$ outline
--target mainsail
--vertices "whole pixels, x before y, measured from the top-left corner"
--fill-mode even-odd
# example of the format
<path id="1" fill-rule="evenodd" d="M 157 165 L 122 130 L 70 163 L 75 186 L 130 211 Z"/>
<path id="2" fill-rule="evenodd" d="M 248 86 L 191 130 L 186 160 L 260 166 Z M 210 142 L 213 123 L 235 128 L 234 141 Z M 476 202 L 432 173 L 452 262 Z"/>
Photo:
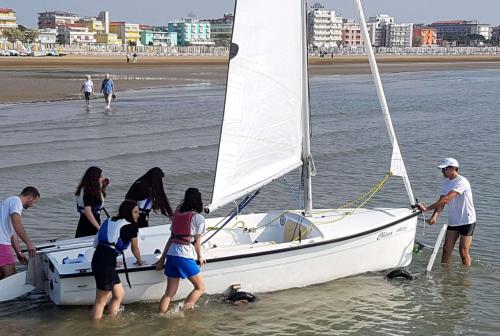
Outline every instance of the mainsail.
<path id="1" fill-rule="evenodd" d="M 305 44 L 302 24 L 297 26 L 297 22 L 302 22 L 304 13 L 303 0 L 256 0 L 236 2 L 230 61 L 229 64 L 224 115 L 221 133 L 214 186 L 211 204 L 207 207 L 210 211 L 229 203 L 265 185 L 302 165 L 303 137 L 303 110 L 305 95 L 304 65 L 305 61 L 303 50 Z"/>

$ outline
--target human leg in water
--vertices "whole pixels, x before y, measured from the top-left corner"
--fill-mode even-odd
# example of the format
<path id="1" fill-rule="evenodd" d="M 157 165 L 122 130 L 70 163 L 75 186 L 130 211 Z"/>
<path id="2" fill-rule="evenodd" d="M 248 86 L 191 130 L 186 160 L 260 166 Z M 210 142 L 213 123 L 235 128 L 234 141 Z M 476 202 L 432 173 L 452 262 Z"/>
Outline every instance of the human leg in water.
<path id="1" fill-rule="evenodd" d="M 443 246 L 443 250 L 441 262 L 443 264 L 448 264 L 451 259 L 453 250 L 456 243 L 456 242 L 460 236 L 460 233 L 456 231 L 447 230 L 446 232 L 445 241 Z"/>
<path id="2" fill-rule="evenodd" d="M 195 304 L 201 296 L 205 291 L 206 290 L 205 283 L 203 277 L 199 274 L 189 278 L 187 279 L 193 284 L 194 288 L 188 296 L 185 301 L 184 308 L 185 310 L 189 310 L 193 309 Z"/>
<path id="3" fill-rule="evenodd" d="M 92 309 L 92 319 L 101 319 L 103 314 L 104 309 L 110 297 L 112 292 L 110 291 L 104 291 L 97 289 L 96 292 L 96 296 L 95 303 Z"/>
<path id="4" fill-rule="evenodd" d="M 123 286 L 121 283 L 114 285 L 112 292 L 112 297 L 108 307 L 108 313 L 109 315 L 114 317 L 117 315 L 120 308 L 120 305 L 124 297 L 124 290 Z"/>
<path id="5" fill-rule="evenodd" d="M 169 306 L 172 299 L 175 295 L 178 289 L 179 284 L 180 282 L 180 278 L 167 277 L 167 287 L 165 293 L 160 300 L 159 311 L 160 314 L 165 314 L 167 311 Z"/>
<path id="6" fill-rule="evenodd" d="M 463 265 L 466 266 L 470 267 L 471 265 L 471 258 L 469 253 L 472 241 L 472 236 L 465 236 L 461 235 L 460 237 L 459 250 Z"/>
<path id="7" fill-rule="evenodd" d="M 111 103 L 111 93 L 109 94 L 105 94 L 104 96 L 106 104 L 106 108 L 105 106 L 106 109 L 110 109 L 111 105 L 110 107 Z"/>

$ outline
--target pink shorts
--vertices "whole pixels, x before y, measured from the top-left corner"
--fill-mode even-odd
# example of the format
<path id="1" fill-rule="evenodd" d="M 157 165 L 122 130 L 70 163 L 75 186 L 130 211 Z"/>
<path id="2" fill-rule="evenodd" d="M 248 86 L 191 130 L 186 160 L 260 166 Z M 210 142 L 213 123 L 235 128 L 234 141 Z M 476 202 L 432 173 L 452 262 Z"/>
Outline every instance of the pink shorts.
<path id="1" fill-rule="evenodd" d="M 15 264 L 15 260 L 13 252 L 13 249 L 11 245 L 0 244 L 0 267 L 7 265 Z"/>

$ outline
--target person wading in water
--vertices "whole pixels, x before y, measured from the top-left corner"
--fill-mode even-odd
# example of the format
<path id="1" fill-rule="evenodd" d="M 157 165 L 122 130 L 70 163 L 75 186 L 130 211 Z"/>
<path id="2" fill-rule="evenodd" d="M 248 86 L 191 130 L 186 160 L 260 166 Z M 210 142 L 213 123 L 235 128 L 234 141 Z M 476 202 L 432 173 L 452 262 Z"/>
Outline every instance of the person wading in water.
<path id="1" fill-rule="evenodd" d="M 171 229 L 171 235 L 167 243 L 162 255 L 156 264 L 156 268 L 158 271 L 162 269 L 165 262 L 165 274 L 167 277 L 167 287 L 165 293 L 161 299 L 159 307 L 159 314 L 165 314 L 173 298 L 177 292 L 179 285 L 181 279 L 187 278 L 192 284 L 194 288 L 186 298 L 184 304 L 184 309 L 193 309 L 196 302 L 205 291 L 205 283 L 203 278 L 200 274 L 200 269 L 205 263 L 201 250 L 201 236 L 205 231 L 205 220 L 201 213 L 203 209 L 201 194 L 197 188 L 188 188 L 185 193 L 184 199 L 178 207 L 173 217 Z"/>

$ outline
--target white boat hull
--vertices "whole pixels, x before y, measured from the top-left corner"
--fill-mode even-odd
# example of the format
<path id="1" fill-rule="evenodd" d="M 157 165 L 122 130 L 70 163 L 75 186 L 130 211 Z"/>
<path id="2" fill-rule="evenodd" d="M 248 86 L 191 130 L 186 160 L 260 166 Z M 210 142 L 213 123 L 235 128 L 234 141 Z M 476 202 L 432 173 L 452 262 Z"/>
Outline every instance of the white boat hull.
<path id="1" fill-rule="evenodd" d="M 231 229 L 222 231 L 212 239 L 217 245 L 204 244 L 204 254 L 208 262 L 202 270 L 208 294 L 227 294 L 232 285 L 239 284 L 242 290 L 254 293 L 275 291 L 321 283 L 370 271 L 380 271 L 408 266 L 411 261 L 417 221 L 416 214 L 406 209 L 366 210 L 344 217 L 328 212 L 311 219 L 315 224 L 313 230 L 305 231 L 301 240 L 282 242 L 258 240 L 266 237 L 289 224 L 302 223 L 302 229 L 313 227 L 299 215 L 290 213 L 286 215 L 286 220 L 278 221 L 268 226 L 245 237 L 245 230 L 234 225 L 242 222 L 250 228 L 250 221 L 257 220 L 253 225 L 257 226 L 271 217 L 276 217 L 276 213 L 249 215 L 241 216 L 228 225 Z M 73 257 L 84 252 L 91 259 L 89 253 L 94 248 L 86 247 L 60 252 L 56 251 L 43 253 L 48 262 L 40 263 L 47 266 L 43 271 L 48 274 L 45 286 L 51 300 L 60 305 L 88 305 L 93 303 L 95 298 L 95 282 L 90 269 L 90 263 L 64 265 L 58 261 L 66 255 Z M 151 264 L 157 260 L 159 254 L 154 254 L 154 250 L 161 250 L 167 240 L 169 229 L 164 227 L 154 227 L 141 231 L 140 247 L 145 259 L 151 265 L 142 267 L 131 267 L 134 258 L 128 256 L 129 276 L 132 287 L 128 287 L 123 268 L 118 271 L 126 292 L 124 302 L 158 301 L 164 293 L 166 286 L 166 278 L 161 271 L 156 271 Z M 174 300 L 184 299 L 193 288 L 189 281 L 182 281 Z M 358 221 L 373 218 L 374 214 L 379 223 L 364 223 Z M 219 222 L 220 218 L 206 220 L 208 225 Z M 327 222 L 333 218 L 332 224 Z"/>

